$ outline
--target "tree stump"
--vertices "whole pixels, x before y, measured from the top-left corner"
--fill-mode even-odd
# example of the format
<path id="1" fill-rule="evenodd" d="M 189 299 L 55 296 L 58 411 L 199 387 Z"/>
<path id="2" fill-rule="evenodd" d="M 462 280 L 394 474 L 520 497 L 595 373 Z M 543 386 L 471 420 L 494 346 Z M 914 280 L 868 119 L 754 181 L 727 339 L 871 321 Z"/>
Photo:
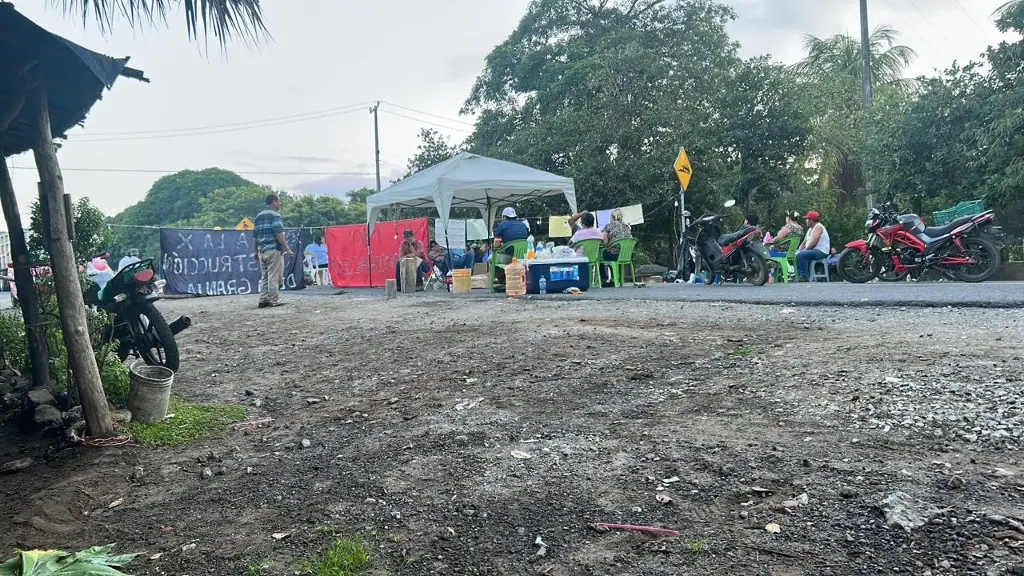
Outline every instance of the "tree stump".
<path id="1" fill-rule="evenodd" d="M 419 266 L 419 259 L 414 257 L 401 258 L 400 265 L 401 287 L 402 292 L 408 294 L 415 293 L 418 282 Z"/>
<path id="2" fill-rule="evenodd" d="M 397 284 L 395 279 L 387 279 L 385 284 L 386 294 L 386 300 L 391 300 L 397 298 Z"/>

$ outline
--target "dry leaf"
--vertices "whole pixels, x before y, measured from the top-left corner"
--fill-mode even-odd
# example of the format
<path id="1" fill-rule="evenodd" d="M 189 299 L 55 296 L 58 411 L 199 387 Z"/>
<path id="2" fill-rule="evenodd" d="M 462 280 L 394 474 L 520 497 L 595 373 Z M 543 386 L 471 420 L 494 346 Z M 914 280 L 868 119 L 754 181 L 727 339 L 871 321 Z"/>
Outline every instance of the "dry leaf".
<path id="1" fill-rule="evenodd" d="M 280 540 L 288 537 L 292 534 L 292 530 L 287 532 L 280 532 L 272 534 L 272 537 L 277 540 Z"/>
<path id="2" fill-rule="evenodd" d="M 670 496 L 664 493 L 659 493 L 655 496 L 658 503 L 665 504 L 670 504 L 674 501 Z"/>
<path id="3" fill-rule="evenodd" d="M 151 555 L 148 560 L 155 561 L 162 557 L 163 553 L 158 553 Z"/>
<path id="4" fill-rule="evenodd" d="M 513 457 L 517 459 L 528 459 L 532 458 L 532 455 L 523 451 L 518 450 L 514 450 L 509 454 Z"/>
<path id="5" fill-rule="evenodd" d="M 124 499 L 117 499 L 108 505 L 108 509 L 116 508 L 124 503 Z"/>
<path id="6" fill-rule="evenodd" d="M 770 533 L 777 534 L 781 533 L 781 528 L 778 524 L 773 522 L 766 525 L 765 530 Z"/>
<path id="7" fill-rule="evenodd" d="M 671 477 L 673 478 L 663 479 L 662 482 L 666 484 L 676 483 L 680 481 L 681 480 L 677 477 Z"/>

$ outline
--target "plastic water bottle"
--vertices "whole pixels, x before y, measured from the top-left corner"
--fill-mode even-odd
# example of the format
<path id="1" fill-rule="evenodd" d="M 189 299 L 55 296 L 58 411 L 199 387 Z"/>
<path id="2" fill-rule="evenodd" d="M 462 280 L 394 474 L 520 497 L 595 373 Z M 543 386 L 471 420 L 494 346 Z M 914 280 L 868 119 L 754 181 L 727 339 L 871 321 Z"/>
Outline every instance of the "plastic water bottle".
<path id="1" fill-rule="evenodd" d="M 547 282 L 545 277 L 541 276 L 539 280 L 539 290 L 540 294 L 546 294 L 547 292 Z"/>
<path id="2" fill-rule="evenodd" d="M 533 259 L 535 255 L 535 244 L 534 237 L 531 233 L 527 239 L 527 250 L 526 259 Z"/>

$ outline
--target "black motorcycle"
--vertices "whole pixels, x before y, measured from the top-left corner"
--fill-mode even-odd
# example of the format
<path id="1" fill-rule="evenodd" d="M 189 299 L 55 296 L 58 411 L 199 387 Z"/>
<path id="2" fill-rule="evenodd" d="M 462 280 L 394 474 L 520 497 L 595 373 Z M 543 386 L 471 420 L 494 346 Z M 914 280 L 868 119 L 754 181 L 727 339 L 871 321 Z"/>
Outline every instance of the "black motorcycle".
<path id="1" fill-rule="evenodd" d="M 92 282 L 84 294 L 86 304 L 103 310 L 108 314 L 110 323 L 104 333 L 104 342 L 118 340 L 118 356 L 123 362 L 130 356 L 141 358 L 146 364 L 163 366 L 175 372 L 179 369 L 180 358 L 175 335 L 192 325 L 189 316 L 180 316 L 169 325 L 153 303 L 160 299 L 159 292 L 163 282 L 156 280 L 153 259 L 145 259 L 125 266 L 104 282 L 99 275 L 86 272 Z M 106 258 L 106 253 L 99 258 Z"/>
<path id="2" fill-rule="evenodd" d="M 680 268 L 687 278 L 691 272 L 700 277 L 702 283 L 711 284 L 717 278 L 720 282 L 727 275 L 738 276 L 755 286 L 762 286 L 768 281 L 769 269 L 767 262 L 769 254 L 761 239 L 762 235 L 760 229 L 754 226 L 745 226 L 734 232 L 722 235 L 720 217 L 716 215 L 702 216 L 691 223 L 687 213 L 686 218 L 687 232 L 680 248 L 681 258 L 685 260 Z M 723 204 L 728 208 L 736 203 L 730 200 Z"/>

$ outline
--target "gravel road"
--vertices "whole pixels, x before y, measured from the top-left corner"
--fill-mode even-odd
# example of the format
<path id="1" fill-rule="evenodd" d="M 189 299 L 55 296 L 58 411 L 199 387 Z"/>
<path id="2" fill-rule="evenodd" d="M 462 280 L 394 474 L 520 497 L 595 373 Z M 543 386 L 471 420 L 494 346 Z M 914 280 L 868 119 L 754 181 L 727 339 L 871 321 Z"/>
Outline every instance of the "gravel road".
<path id="1" fill-rule="evenodd" d="M 374 574 L 711 574 L 862 575 L 886 573 L 1003 575 L 1024 569 L 1024 549 L 1012 524 L 1024 517 L 1022 351 L 1024 311 L 1017 309 L 858 307 L 645 300 L 458 298 L 431 294 L 386 301 L 374 291 L 339 294 L 285 294 L 286 307 L 256 311 L 254 298 L 223 297 L 162 302 L 166 315 L 191 314 L 195 326 L 181 335 L 183 362 L 174 393 L 191 401 L 244 403 L 251 418 L 274 418 L 182 449 L 150 450 L 133 446 L 64 453 L 3 481 L 0 514 L 13 527 L 0 534 L 0 547 L 66 547 L 118 541 L 121 549 L 161 556 L 132 566 L 135 574 L 242 574 L 252 563 L 269 561 L 271 574 L 291 573 L 339 534 L 366 540 L 374 553 Z M 651 525 L 680 531 L 674 538 L 594 529 L 597 522 Z M 607 293 L 689 294 L 701 287 L 653 287 Z M 0 442 L 0 460 L 25 456 L 9 442 Z M 721 287 L 719 293 L 748 293 L 757 289 Z M 831 287 L 795 286 L 792 293 Z"/>

